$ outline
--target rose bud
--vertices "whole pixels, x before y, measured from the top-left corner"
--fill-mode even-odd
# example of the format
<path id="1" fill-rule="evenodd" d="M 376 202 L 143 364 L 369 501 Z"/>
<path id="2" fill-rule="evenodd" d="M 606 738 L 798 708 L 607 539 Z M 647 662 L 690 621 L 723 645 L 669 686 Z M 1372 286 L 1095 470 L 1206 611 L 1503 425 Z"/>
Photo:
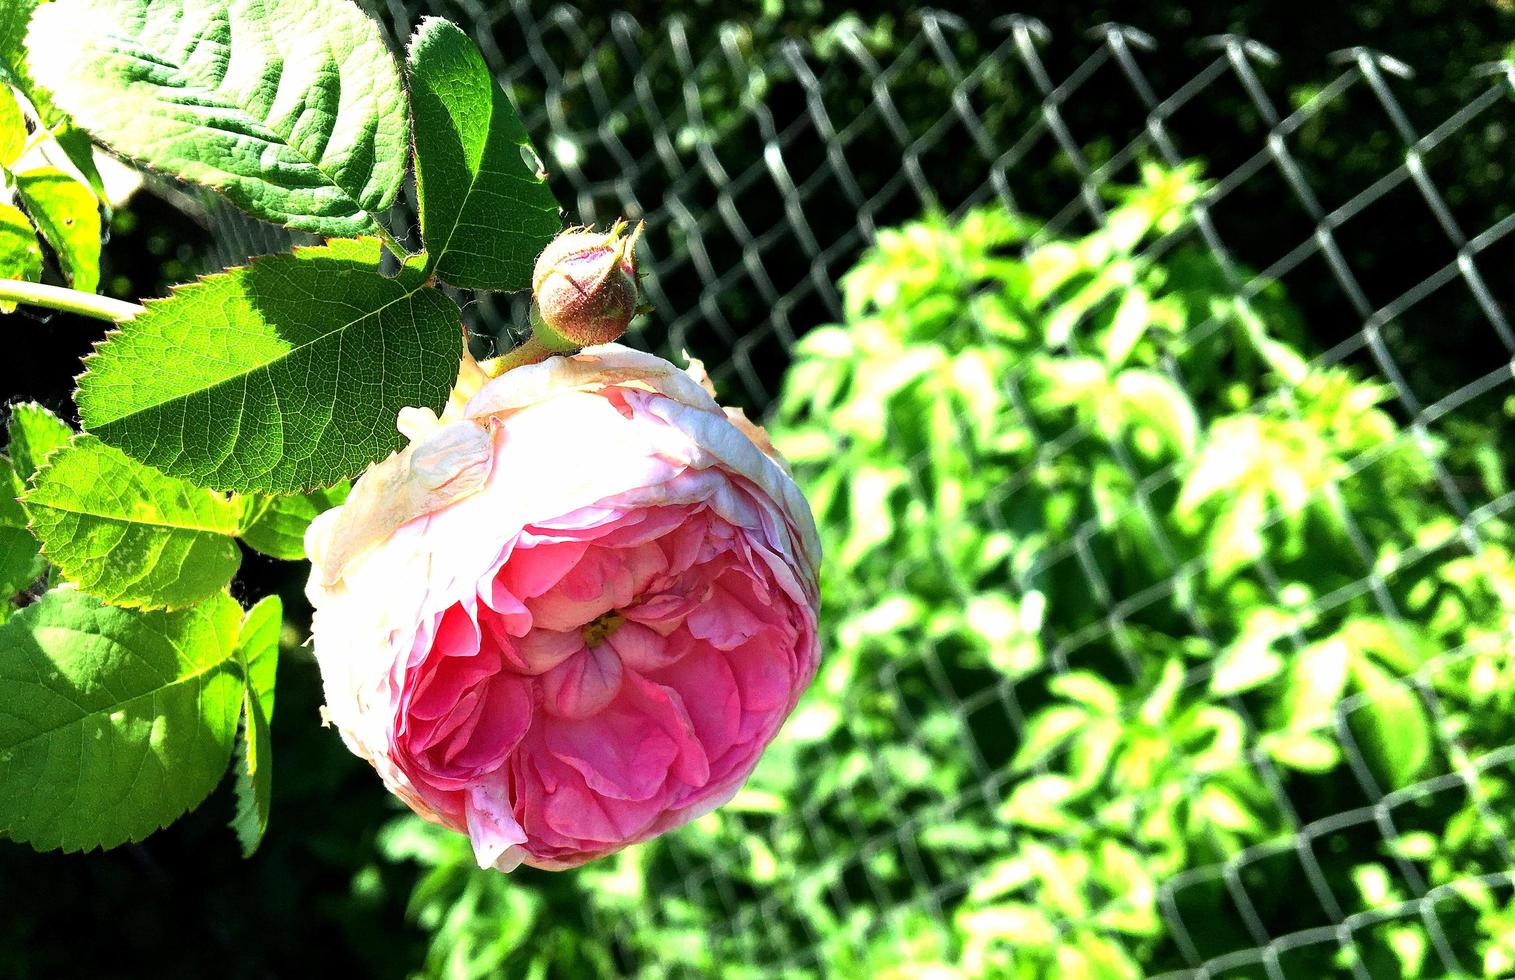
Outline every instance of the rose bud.
<path id="1" fill-rule="evenodd" d="M 622 336 L 637 311 L 638 293 L 635 247 L 643 228 L 640 222 L 628 237 L 625 233 L 626 223 L 621 221 L 605 234 L 586 229 L 570 230 L 559 234 L 538 257 L 533 270 L 532 326 L 534 335 L 549 351 L 564 352 L 613 341 Z"/>
<path id="2" fill-rule="evenodd" d="M 443 418 L 411 410 L 400 420 L 411 446 L 369 469 L 344 505 L 318 517 L 307 532 L 314 643 L 327 699 L 326 715 L 353 751 L 371 762 L 389 788 L 424 817 L 468 835 L 481 867 L 565 869 L 669 830 L 713 809 L 736 793 L 816 672 L 818 539 L 808 505 L 758 428 L 739 414 L 727 415 L 696 378 L 659 358 L 612 344 L 506 371 Z"/>

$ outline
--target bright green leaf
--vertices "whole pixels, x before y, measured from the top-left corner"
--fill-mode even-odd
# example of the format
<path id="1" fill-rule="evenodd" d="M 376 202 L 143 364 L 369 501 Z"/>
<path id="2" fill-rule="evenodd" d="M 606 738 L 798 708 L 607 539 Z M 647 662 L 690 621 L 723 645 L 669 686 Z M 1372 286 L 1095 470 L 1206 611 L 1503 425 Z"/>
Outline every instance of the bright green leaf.
<path id="1" fill-rule="evenodd" d="M 1304 648 L 1293 659 L 1281 706 L 1290 728 L 1301 730 L 1323 729 L 1331 726 L 1337 706 L 1346 690 L 1351 652 L 1343 637 L 1334 636 Z"/>
<path id="2" fill-rule="evenodd" d="M 1249 834 L 1259 833 L 1263 829 L 1262 825 L 1248 807 L 1230 790 L 1215 782 L 1200 788 L 1193 806 L 1196 814 L 1203 814 L 1208 821 L 1224 829 Z"/>
<path id="3" fill-rule="evenodd" d="M 1074 737 L 1088 723 L 1089 713 L 1082 708 L 1069 705 L 1053 705 L 1039 712 L 1028 725 L 1010 767 L 1011 773 L 1022 773 L 1047 760 Z"/>
<path id="4" fill-rule="evenodd" d="M 999 808 L 998 815 L 1000 819 L 1009 823 L 1055 832 L 1070 830 L 1075 824 L 1075 820 L 1061 808 L 1079 795 L 1081 788 L 1069 777 L 1059 774 L 1044 774 L 1025 779 L 1015 785 L 1008 800 Z"/>
<path id="5" fill-rule="evenodd" d="M 121 153 L 186 180 L 211 186 L 256 216 L 322 235 L 348 235 L 370 230 L 395 197 L 405 172 L 409 136 L 405 94 L 397 67 L 376 26 L 355 4 L 337 0 L 56 0 L 39 9 L 27 38 L 31 65 L 39 79 L 86 130 Z"/>
<path id="6" fill-rule="evenodd" d="M 1210 560 L 1207 572 L 1214 582 L 1222 582 L 1243 567 L 1258 559 L 1267 550 L 1263 532 L 1268 517 L 1267 500 L 1263 492 L 1255 487 L 1249 487 L 1236 495 L 1216 517 L 1209 536 Z"/>
<path id="7" fill-rule="evenodd" d="M 24 43 L 29 23 L 42 0 L 5 0 L 0 6 L 0 72 L 27 97 L 43 122 L 51 127 L 63 120 L 64 116 L 52 103 L 46 92 L 36 85 L 27 62 L 27 52 Z"/>
<path id="8" fill-rule="evenodd" d="M 43 266 L 42 254 L 35 230 L 27 217 L 20 209 L 8 204 L 0 204 L 0 279 L 8 279 L 35 282 L 40 280 Z M 0 313 L 10 313 L 16 309 L 17 304 L 13 302 L 0 302 Z"/>
<path id="9" fill-rule="evenodd" d="M 1116 715 L 1120 709 L 1119 695 L 1115 688 L 1103 678 L 1089 671 L 1074 671 L 1053 677 L 1048 683 L 1048 689 L 1061 697 L 1084 705 L 1098 715 Z"/>
<path id="10" fill-rule="evenodd" d="M 1218 696 L 1229 696 L 1251 690 L 1268 682 L 1279 675 L 1284 669 L 1284 660 L 1273 648 L 1279 637 L 1288 631 L 1287 624 L 1279 625 L 1275 630 L 1273 621 L 1258 623 L 1264 617 L 1259 614 L 1274 612 L 1266 609 L 1254 612 L 1240 637 L 1222 652 L 1217 661 L 1209 685 L 1211 693 Z"/>
<path id="11" fill-rule="evenodd" d="M 38 542 L 28 529 L 26 515 L 17 498 L 23 487 L 10 459 L 0 455 L 0 604 L 4 603 L 37 580 L 45 570 L 46 565 L 41 556 Z"/>
<path id="12" fill-rule="evenodd" d="M 1431 723 L 1423 703 L 1411 688 L 1365 657 L 1358 657 L 1352 662 L 1351 670 L 1355 683 L 1360 687 L 1366 703 L 1352 711 L 1348 719 L 1360 748 L 1375 772 L 1393 788 L 1402 788 L 1416 781 L 1432 759 L 1434 749 Z"/>
<path id="13" fill-rule="evenodd" d="M 144 608 L 183 608 L 220 591 L 232 579 L 241 561 L 235 540 L 241 508 L 220 494 L 162 474 L 85 433 L 50 457 L 22 498 L 35 535 L 43 542 L 43 553 L 67 579 L 111 604 Z"/>
<path id="14" fill-rule="evenodd" d="M 19 198 L 39 230 L 58 255 L 62 268 L 74 289 L 92 294 L 98 288 L 102 230 L 98 199 L 88 187 L 56 168 L 43 167 L 16 174 L 15 179 Z"/>
<path id="15" fill-rule="evenodd" d="M 15 465 L 18 477 L 24 483 L 30 479 L 50 452 L 67 444 L 75 434 L 69 425 L 45 407 L 34 402 L 12 404 L 8 427 L 9 453 Z"/>
<path id="16" fill-rule="evenodd" d="M 22 111 L 13 94 L 3 86 L 0 86 L 0 167 L 10 167 L 21 153 L 28 139 L 26 124 Z"/>
<path id="17" fill-rule="evenodd" d="M 1125 291 L 1114 315 L 1111 325 L 1101 340 L 1107 363 L 1113 368 L 1119 367 L 1125 362 L 1147 331 L 1152 318 L 1150 297 L 1143 288 L 1133 287 Z"/>
<path id="18" fill-rule="evenodd" d="M 1273 758 L 1283 764 L 1304 772 L 1323 773 L 1333 769 L 1341 760 L 1340 751 L 1333 740 L 1327 737 L 1307 731 L 1283 731 L 1268 735 L 1262 741 L 1262 748 Z"/>
<path id="19" fill-rule="evenodd" d="M 0 770 L 0 834 L 42 849 L 82 850 L 140 840 L 201 802 L 225 772 L 232 748 L 243 687 L 234 659 L 241 608 L 225 593 L 180 613 L 144 613 L 104 605 L 83 593 L 67 588 L 53 590 L 0 626 Z"/>
<path id="20" fill-rule="evenodd" d="M 311 521 L 319 514 L 339 504 L 346 498 L 351 486 L 346 480 L 334 487 L 308 493 L 258 497 L 248 512 L 240 536 L 246 544 L 262 553 L 278 559 L 292 561 L 305 559 L 304 534 Z"/>
<path id="21" fill-rule="evenodd" d="M 379 240 L 345 239 L 264 259 L 185 285 L 112 333 L 90 358 L 76 397 L 85 425 L 104 440 L 148 464 L 195 483 L 235 490 L 279 493 L 334 484 L 403 444 L 394 422 L 403 406 L 443 407 L 457 374 L 462 334 L 458 307 L 409 267 L 394 279 L 378 275 Z"/>
<path id="22" fill-rule="evenodd" d="M 107 197 L 103 181 L 94 158 L 95 148 L 87 133 L 77 127 L 67 124 L 55 127 L 54 140 L 69 162 L 77 169 L 90 189 L 98 199 L 105 201 Z"/>
<path id="23" fill-rule="evenodd" d="M 1199 423 L 1197 414 L 1187 395 L 1168 378 L 1156 372 L 1128 369 L 1116 376 L 1114 387 L 1125 415 L 1130 423 L 1148 428 L 1180 458 L 1193 456 L 1199 437 Z"/>
<path id="24" fill-rule="evenodd" d="M 458 287 L 515 291 L 528 286 L 535 258 L 560 228 L 559 205 L 538 170 L 535 151 L 506 94 L 496 83 L 476 44 L 458 26 L 437 17 L 423 20 L 410 45 L 409 62 L 420 221 L 429 260 L 439 278 Z"/>
<path id="25" fill-rule="evenodd" d="M 240 745 L 235 787 L 238 806 L 231 824 L 239 839 L 244 857 L 249 857 L 256 851 L 267 828 L 271 798 L 271 750 L 270 725 L 273 715 L 280 631 L 282 626 L 282 602 L 271 594 L 248 611 L 240 629 L 237 652 L 246 680 L 243 702 L 242 741 Z"/>

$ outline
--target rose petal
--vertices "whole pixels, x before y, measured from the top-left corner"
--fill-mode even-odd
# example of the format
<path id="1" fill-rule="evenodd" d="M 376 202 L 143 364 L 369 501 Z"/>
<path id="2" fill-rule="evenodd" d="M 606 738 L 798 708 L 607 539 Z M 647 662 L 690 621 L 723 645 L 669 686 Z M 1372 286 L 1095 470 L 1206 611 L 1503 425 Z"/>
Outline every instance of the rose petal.
<path id="1" fill-rule="evenodd" d="M 580 649 L 541 677 L 544 709 L 560 717 L 574 719 L 586 718 L 599 712 L 615 698 L 621 687 L 623 671 L 621 660 L 607 644 L 586 648 L 580 642 Z"/>
<path id="2" fill-rule="evenodd" d="M 628 668 L 645 672 L 660 670 L 675 663 L 689 651 L 693 644 L 693 640 L 684 629 L 666 637 L 654 630 L 635 622 L 624 622 L 607 636 L 606 641 Z"/>
<path id="3" fill-rule="evenodd" d="M 496 868 L 503 871 L 513 870 L 527 854 L 524 850 L 514 846 L 527 842 L 527 836 L 513 815 L 504 787 L 493 780 L 471 786 L 465 796 L 466 829 L 480 868 Z"/>
<path id="4" fill-rule="evenodd" d="M 525 601 L 541 595 L 558 584 L 563 578 L 583 557 L 589 546 L 582 542 L 566 542 L 554 544 L 539 544 L 532 547 L 519 547 L 501 570 L 498 577 L 511 594 Z"/>

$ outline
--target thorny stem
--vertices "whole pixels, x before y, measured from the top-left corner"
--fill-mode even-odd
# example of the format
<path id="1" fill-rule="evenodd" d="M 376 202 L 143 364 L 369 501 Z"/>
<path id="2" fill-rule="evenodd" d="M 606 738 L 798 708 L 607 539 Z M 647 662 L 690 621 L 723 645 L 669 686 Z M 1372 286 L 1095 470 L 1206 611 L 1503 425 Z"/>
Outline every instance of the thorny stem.
<path id="1" fill-rule="evenodd" d="M 6 301 L 27 304 L 80 315 L 115 323 L 131 319 L 145 311 L 142 306 L 132 303 L 78 290 L 20 280 L 0 279 L 0 302 Z"/>

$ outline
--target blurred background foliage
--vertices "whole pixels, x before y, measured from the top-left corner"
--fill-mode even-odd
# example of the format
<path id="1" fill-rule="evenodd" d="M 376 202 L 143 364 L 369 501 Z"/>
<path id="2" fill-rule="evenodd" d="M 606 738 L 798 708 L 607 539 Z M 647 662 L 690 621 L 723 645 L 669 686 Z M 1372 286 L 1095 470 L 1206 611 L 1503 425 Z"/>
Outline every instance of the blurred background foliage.
<path id="1" fill-rule="evenodd" d="M 273 823 L 260 853 L 244 863 L 223 826 L 233 810 L 229 786 L 168 832 L 105 855 L 59 856 L 0 846 L 0 975 L 301 976 L 328 969 L 379 977 L 605 976 L 1140 977 L 1211 963 L 1209 976 L 1503 977 L 1515 972 L 1512 852 L 1515 584 L 1509 375 L 1473 389 L 1509 358 L 1509 287 L 1431 289 L 1403 316 L 1368 316 L 1462 254 L 1492 273 L 1515 257 L 1500 235 L 1472 252 L 1447 229 L 1501 229 L 1512 213 L 1510 93 L 1443 139 L 1419 142 L 1489 85 L 1474 70 L 1510 54 L 1515 11 L 1488 2 L 1018 4 L 1049 29 L 1045 58 L 1071 72 L 1110 42 L 1086 32 L 1118 13 L 1157 42 L 1140 64 L 1154 93 L 1190 86 L 1204 36 L 1239 30 L 1278 53 L 1250 49 L 1284 124 L 1227 74 L 1162 121 L 1177 147 L 1203 146 L 1203 160 L 1125 153 L 1152 118 L 1131 78 L 1110 67 L 1051 102 L 1067 138 L 1034 140 L 983 189 L 1002 150 L 1046 120 L 1049 101 L 1022 69 L 987 55 L 1008 37 L 999 4 L 952 4 L 954 30 L 924 34 L 919 16 L 849 4 L 684 2 L 583 10 L 533 33 L 503 14 L 471 21 L 528 120 L 570 215 L 600 222 L 646 204 L 654 304 L 636 342 L 705 358 L 727 398 L 765 415 L 815 508 L 825 543 L 825 660 L 814 688 L 738 799 L 680 832 L 569 874 L 478 872 L 466 843 L 408 816 L 317 719 L 320 696 L 294 567 L 247 555 L 242 598 L 279 590 L 291 611 L 281 678 Z M 105 254 L 106 292 L 133 299 L 276 242 L 163 185 L 114 213 Z M 743 181 L 819 86 L 837 128 L 879 107 L 881 83 L 897 122 L 856 129 L 843 155 L 862 207 L 839 177 L 808 188 L 797 220 L 765 230 L 796 203 L 780 181 Z M 18 317 L 3 390 L 63 410 L 90 326 Z M 1391 96 L 1334 97 L 1330 53 L 1358 45 L 1391 54 L 1417 73 L 1377 60 Z M 695 56 L 622 57 L 627 14 L 654 35 L 687 17 Z M 1321 254 L 1269 271 L 1324 226 L 1368 313 Z M 781 144 L 788 173 L 822 171 L 835 146 L 804 138 Z M 511 336 L 513 310 L 474 305 L 479 333 Z M 399 37 L 417 11 L 397 1 L 374 8 Z M 1288 163 L 1246 169 L 1280 131 Z M 1444 205 L 1433 208 L 1406 172 L 1407 150 Z M 882 82 L 855 68 L 859 56 L 892 66 Z M 966 98 L 989 147 L 958 121 Z M 102 941 L 79 941 L 84 909 Z"/>

